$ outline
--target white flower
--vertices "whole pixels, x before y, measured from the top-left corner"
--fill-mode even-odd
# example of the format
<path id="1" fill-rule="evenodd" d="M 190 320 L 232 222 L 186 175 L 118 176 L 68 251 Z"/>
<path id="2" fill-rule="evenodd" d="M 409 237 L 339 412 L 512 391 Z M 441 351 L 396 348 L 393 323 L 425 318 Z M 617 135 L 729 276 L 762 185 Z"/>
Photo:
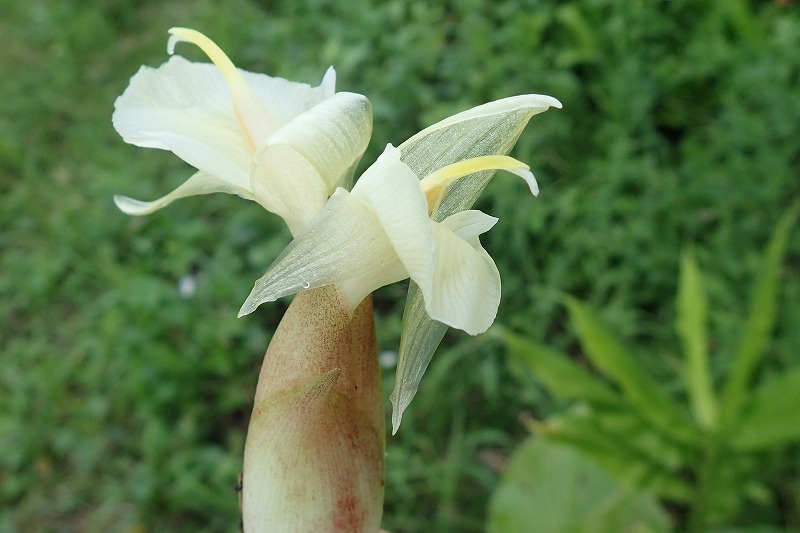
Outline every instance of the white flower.
<path id="1" fill-rule="evenodd" d="M 481 246 L 477 237 L 495 225 L 497 219 L 475 210 L 460 211 L 437 223 L 430 218 L 452 182 L 464 176 L 492 169 L 503 169 L 524 177 L 535 195 L 539 189 L 527 166 L 507 156 L 483 156 L 446 166 L 421 180 L 401 159 L 400 151 L 389 144 L 381 156 L 363 175 L 350 192 L 339 188 L 304 233 L 298 235 L 255 286 L 240 312 L 240 316 L 251 312 L 262 303 L 309 288 L 337 284 L 352 310 L 376 288 L 410 277 L 424 294 L 426 311 L 431 318 L 474 335 L 485 331 L 495 318 L 500 299 L 500 277 L 494 262 Z"/>
<path id="2" fill-rule="evenodd" d="M 178 198 L 215 192 L 231 193 L 258 202 L 266 209 L 284 218 L 293 234 L 299 232 L 317 213 L 337 186 L 346 185 L 370 138 L 372 125 L 371 106 L 365 96 L 349 93 L 334 93 L 335 71 L 330 67 L 318 88 L 237 69 L 220 48 L 201 33 L 186 28 L 172 28 L 168 47 L 171 55 L 177 42 L 184 41 L 197 44 L 215 64 L 192 63 L 176 55 L 157 69 L 142 67 L 116 102 L 113 123 L 125 141 L 139 146 L 169 150 L 199 170 L 187 181 L 166 196 L 151 202 L 143 202 L 122 196 L 114 197 L 118 207 L 128 214 L 143 215 L 161 208 Z"/>

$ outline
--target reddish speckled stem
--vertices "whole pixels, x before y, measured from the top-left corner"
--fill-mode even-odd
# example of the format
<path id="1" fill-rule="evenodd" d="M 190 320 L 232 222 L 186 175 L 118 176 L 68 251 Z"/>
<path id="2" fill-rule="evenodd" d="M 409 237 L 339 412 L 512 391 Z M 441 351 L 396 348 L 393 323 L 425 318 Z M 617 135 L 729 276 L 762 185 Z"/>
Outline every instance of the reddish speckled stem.
<path id="1" fill-rule="evenodd" d="M 382 512 L 383 492 L 384 418 L 371 297 L 366 297 L 350 318 L 338 288 L 330 286 L 299 293 L 288 309 L 268 348 L 260 374 L 245 450 L 242 499 L 245 532 L 378 532 Z"/>

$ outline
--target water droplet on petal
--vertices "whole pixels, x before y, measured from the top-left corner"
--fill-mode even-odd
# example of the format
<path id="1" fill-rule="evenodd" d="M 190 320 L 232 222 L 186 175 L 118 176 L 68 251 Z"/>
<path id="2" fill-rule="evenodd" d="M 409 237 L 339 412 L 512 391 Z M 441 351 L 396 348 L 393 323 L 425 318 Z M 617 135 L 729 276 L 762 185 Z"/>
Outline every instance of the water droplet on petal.
<path id="1" fill-rule="evenodd" d="M 309 281 L 304 281 L 303 284 L 303 288 L 306 289 L 310 288 L 310 284 L 311 285 Z"/>

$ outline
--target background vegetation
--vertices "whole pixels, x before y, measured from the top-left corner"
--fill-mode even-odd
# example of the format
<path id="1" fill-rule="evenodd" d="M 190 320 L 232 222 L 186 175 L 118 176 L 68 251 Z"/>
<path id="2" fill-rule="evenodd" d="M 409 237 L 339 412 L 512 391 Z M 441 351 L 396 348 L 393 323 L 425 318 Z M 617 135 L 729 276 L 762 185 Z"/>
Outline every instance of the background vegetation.
<path id="1" fill-rule="evenodd" d="M 748 289 L 774 225 L 800 189 L 800 7 L 791 0 L 703 2 L 684 0 L 449 0 L 445 2 L 296 0 L 160 1 L 0 0 L 0 531 L 235 531 L 237 524 L 236 480 L 261 355 L 287 302 L 266 306 L 244 320 L 235 319 L 242 298 L 288 240 L 288 233 L 254 204 L 219 195 L 181 201 L 150 217 L 130 218 L 117 211 L 110 199 L 116 193 L 152 199 L 171 189 L 192 171 L 170 154 L 126 146 L 110 126 L 112 104 L 141 64 L 155 66 L 166 60 L 166 30 L 173 25 L 191 26 L 213 37 L 242 68 L 317 84 L 328 64 L 336 65 L 340 89 L 367 93 L 375 109 L 375 134 L 365 165 L 389 142 L 396 144 L 437 119 L 492 99 L 529 92 L 554 95 L 565 107 L 534 118 L 513 155 L 532 164 L 543 193 L 535 200 L 522 193 L 525 184 L 501 177 L 492 183 L 478 206 L 502 220 L 483 242 L 499 265 L 504 291 L 498 322 L 511 331 L 581 358 L 581 351 L 558 298 L 563 291 L 590 303 L 614 332 L 636 349 L 637 360 L 674 395 L 686 393 L 673 377 L 678 358 L 673 325 L 680 250 L 692 243 L 708 292 L 713 353 L 733 349 L 748 302 Z M 488 503 L 511 450 L 528 434 L 519 415 L 541 419 L 563 407 L 496 339 L 450 332 L 432 364 L 397 436 L 388 439 L 385 527 L 395 533 L 430 531 L 483 531 Z M 800 528 L 800 448 L 794 446 L 763 454 L 767 492 L 733 519 L 732 527 L 769 523 L 788 530 Z M 761 373 L 768 376 L 800 364 L 800 236 L 789 238 L 775 329 Z M 387 394 L 393 384 L 391 351 L 396 349 L 405 285 L 399 284 L 378 292 L 377 303 Z M 712 379 L 723 376 L 730 361 L 722 356 L 711 359 Z M 675 505 L 669 516 L 677 528 L 683 527 L 684 509 Z M 180 53 L 201 60 L 189 46 Z"/>

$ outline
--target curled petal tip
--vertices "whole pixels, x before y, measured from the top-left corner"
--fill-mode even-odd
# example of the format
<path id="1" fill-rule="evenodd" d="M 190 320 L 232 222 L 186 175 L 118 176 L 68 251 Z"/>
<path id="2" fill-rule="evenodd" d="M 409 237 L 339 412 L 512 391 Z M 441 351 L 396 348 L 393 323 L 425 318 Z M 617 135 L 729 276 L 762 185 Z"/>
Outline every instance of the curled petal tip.
<path id="1" fill-rule="evenodd" d="M 178 27 L 174 27 L 167 30 L 170 35 L 167 45 L 167 51 L 169 55 L 174 55 L 175 45 L 179 42 L 191 42 L 197 38 L 192 39 L 193 34 L 203 35 L 198 32 L 187 28 Z"/>
<path id="2" fill-rule="evenodd" d="M 120 209 L 123 213 L 136 216 L 147 215 L 158 209 L 158 207 L 153 205 L 153 202 L 145 202 L 122 195 L 114 195 L 113 199 L 118 209 Z"/>
<path id="3" fill-rule="evenodd" d="M 531 192 L 534 196 L 538 196 L 539 192 L 538 184 L 533 174 L 529 169 L 525 168 L 521 168 L 514 170 L 510 171 L 516 174 L 525 180 L 529 187 Z"/>
<path id="4" fill-rule="evenodd" d="M 540 107 L 544 107 L 545 109 L 551 107 L 558 109 L 562 109 L 562 103 L 557 99 L 551 96 L 536 94 L 531 95 L 527 95 L 531 98 L 535 99 L 539 106 Z"/>

